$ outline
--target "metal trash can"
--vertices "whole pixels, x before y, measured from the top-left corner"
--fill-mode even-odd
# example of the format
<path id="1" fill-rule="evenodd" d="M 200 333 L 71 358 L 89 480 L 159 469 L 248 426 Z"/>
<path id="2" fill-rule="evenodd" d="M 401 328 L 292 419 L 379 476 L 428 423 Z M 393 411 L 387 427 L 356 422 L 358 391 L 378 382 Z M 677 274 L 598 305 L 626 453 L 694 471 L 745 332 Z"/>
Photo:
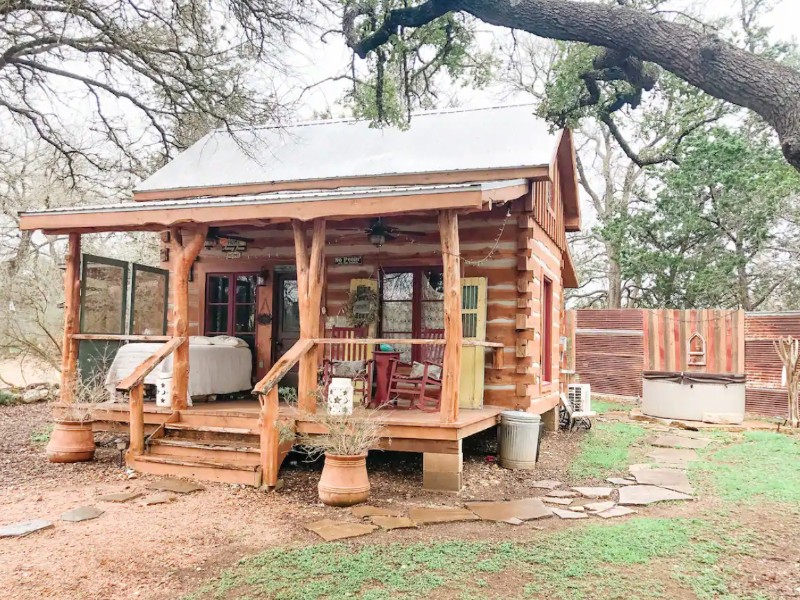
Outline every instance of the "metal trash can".
<path id="1" fill-rule="evenodd" d="M 541 425 L 541 416 L 521 411 L 513 411 L 509 410 L 501 413 L 499 436 L 500 460 L 500 465 L 505 468 L 512 469 L 534 469 L 538 454 Z"/>

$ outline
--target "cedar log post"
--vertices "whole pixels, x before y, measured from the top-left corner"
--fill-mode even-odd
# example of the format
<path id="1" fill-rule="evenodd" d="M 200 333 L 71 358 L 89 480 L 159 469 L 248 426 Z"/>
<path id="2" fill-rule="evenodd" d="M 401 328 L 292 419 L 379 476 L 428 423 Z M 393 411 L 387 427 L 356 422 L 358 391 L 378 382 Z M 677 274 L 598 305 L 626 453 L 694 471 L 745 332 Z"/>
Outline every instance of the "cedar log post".
<path id="1" fill-rule="evenodd" d="M 313 220 L 312 242 L 310 255 L 307 250 L 305 224 L 297 220 L 292 221 L 296 254 L 297 275 L 300 315 L 300 338 L 312 339 L 319 337 L 321 322 L 321 305 L 325 266 L 325 245 L 326 223 L 323 218 Z M 316 350 L 314 346 L 300 358 L 298 378 L 298 409 L 302 412 L 313 415 L 316 411 L 316 402 L 318 359 Z"/>
<path id="2" fill-rule="evenodd" d="M 462 297 L 460 267 L 460 250 L 457 213 L 453 210 L 444 210 L 439 213 L 439 224 L 443 261 L 444 307 L 444 325 L 445 349 L 443 362 L 440 413 L 441 422 L 451 423 L 458 420 L 462 345 L 463 334 L 461 313 Z"/>
<path id="3" fill-rule="evenodd" d="M 70 233 L 69 237 L 66 258 L 66 268 L 64 277 L 65 293 L 65 321 L 62 348 L 61 388 L 60 386 L 61 401 L 65 403 L 72 403 L 74 399 L 77 372 L 79 340 L 73 338 L 74 334 L 78 333 L 79 325 L 80 297 L 80 286 L 81 236 L 77 233 Z"/>
<path id="4" fill-rule="evenodd" d="M 270 389 L 262 400 L 260 442 L 260 455 L 262 474 L 262 485 L 273 488 L 277 485 L 279 466 L 279 443 L 280 433 L 278 425 L 279 413 L 279 390 L 277 384 Z"/>
<path id="5" fill-rule="evenodd" d="M 172 275 L 173 308 L 172 315 L 172 337 L 186 339 L 173 352 L 173 371 L 171 397 L 172 410 L 186 409 L 188 404 L 189 376 L 189 334 L 188 330 L 189 318 L 189 292 L 188 277 L 191 266 L 203 247 L 208 228 L 205 226 L 186 232 L 190 237 L 184 242 L 180 229 L 174 226 L 170 231 L 170 256 Z"/>

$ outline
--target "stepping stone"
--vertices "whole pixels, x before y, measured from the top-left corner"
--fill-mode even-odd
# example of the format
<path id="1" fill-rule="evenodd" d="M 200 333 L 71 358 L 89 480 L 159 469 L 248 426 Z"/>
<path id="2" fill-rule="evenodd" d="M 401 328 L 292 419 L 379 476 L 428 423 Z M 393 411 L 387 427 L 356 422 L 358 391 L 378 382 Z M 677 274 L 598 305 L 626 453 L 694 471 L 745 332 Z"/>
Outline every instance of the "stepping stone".
<path id="1" fill-rule="evenodd" d="M 611 497 L 610 496 L 614 488 L 606 487 L 573 487 L 572 489 L 581 495 L 587 498 L 598 499 Z"/>
<path id="2" fill-rule="evenodd" d="M 641 463 L 637 464 L 629 465 L 629 472 L 633 475 L 629 479 L 635 480 L 635 473 L 640 470 L 652 468 L 652 465 L 648 463 Z"/>
<path id="3" fill-rule="evenodd" d="M 377 516 L 396 517 L 402 515 L 402 511 L 395 509 L 382 508 L 368 505 L 358 506 L 352 508 L 351 511 L 352 515 L 358 518 L 372 517 Z"/>
<path id="4" fill-rule="evenodd" d="M 124 503 L 139 497 L 143 494 L 140 492 L 128 492 L 126 493 L 114 493 L 108 494 L 98 497 L 98 501 L 120 503 Z"/>
<path id="5" fill-rule="evenodd" d="M 551 509 L 545 505 L 539 498 L 530 498 L 526 499 L 502 502 L 475 502 L 466 504 L 467 508 L 484 520 L 499 521 L 504 522 L 511 518 L 517 518 L 524 521 L 542 518 L 551 516 Z"/>
<path id="6" fill-rule="evenodd" d="M 597 513 L 594 514 L 604 519 L 615 518 L 637 513 L 636 511 L 627 507 L 621 506 L 616 506 L 608 510 Z"/>
<path id="7" fill-rule="evenodd" d="M 149 490 L 174 492 L 176 493 L 183 494 L 205 490 L 203 486 L 183 480 L 174 478 L 164 478 L 164 479 L 149 483 L 145 487 Z"/>
<path id="8" fill-rule="evenodd" d="M 585 512 L 585 507 L 583 506 L 570 506 L 569 509 L 570 511 L 579 512 Z"/>
<path id="9" fill-rule="evenodd" d="M 163 492 L 164 493 L 155 494 L 149 497 L 144 500 L 144 505 L 147 506 L 163 504 L 169 503 L 175 500 L 177 498 L 174 494 Z"/>
<path id="10" fill-rule="evenodd" d="M 685 472 L 677 469 L 664 468 L 641 469 L 634 473 L 638 484 L 658 486 L 686 494 L 693 494 L 693 488 Z"/>
<path id="11" fill-rule="evenodd" d="M 582 506 L 589 511 L 595 513 L 603 512 L 612 508 L 617 504 L 612 501 L 606 501 L 602 502 L 589 503 Z"/>
<path id="12" fill-rule="evenodd" d="M 67 511 L 60 516 L 60 520 L 72 522 L 80 522 L 97 518 L 105 512 L 93 506 L 84 506 Z"/>
<path id="13" fill-rule="evenodd" d="M 412 508 L 409 512 L 409 516 L 411 520 L 418 524 L 429 524 L 449 522 L 479 520 L 478 516 L 469 510 L 461 508 Z"/>
<path id="14" fill-rule="evenodd" d="M 620 498 L 618 504 L 623 505 L 646 505 L 657 502 L 675 500 L 693 500 L 692 496 L 664 488 L 650 485 L 634 485 L 620 488 L 619 492 Z"/>
<path id="15" fill-rule="evenodd" d="M 585 513 L 577 512 L 569 510 L 562 509 L 558 509 L 554 508 L 552 512 L 561 519 L 585 519 L 589 516 Z"/>
<path id="16" fill-rule="evenodd" d="M 561 481 L 551 480 L 538 480 L 540 481 L 535 481 L 530 485 L 534 488 L 541 489 L 546 489 L 551 490 L 556 488 L 562 485 Z"/>
<path id="17" fill-rule="evenodd" d="M 520 526 L 525 522 L 520 519 L 515 517 L 513 517 L 505 520 L 502 522 L 516 526 Z"/>
<path id="18" fill-rule="evenodd" d="M 658 447 L 671 448 L 696 449 L 705 449 L 711 442 L 711 440 L 706 438 L 696 438 L 671 434 L 673 435 L 661 435 L 651 442 L 651 445 Z"/>
<path id="19" fill-rule="evenodd" d="M 376 525 L 360 523 L 356 523 L 336 521 L 329 519 L 324 519 L 303 525 L 306 529 L 315 533 L 321 537 L 326 541 L 332 541 L 366 535 L 378 529 Z"/>
<path id="20" fill-rule="evenodd" d="M 611 478 L 607 478 L 606 481 L 613 484 L 619 486 L 633 485 L 636 482 L 629 479 L 618 477 L 613 477 Z"/>
<path id="21" fill-rule="evenodd" d="M 690 462 L 699 460 L 699 457 L 695 449 L 673 448 L 655 448 L 646 456 L 661 465 L 673 465 L 681 467 L 685 467 Z"/>
<path id="22" fill-rule="evenodd" d="M 0 527 L 0 538 L 19 537 L 23 537 L 38 531 L 49 529 L 54 527 L 52 522 L 42 519 L 36 519 L 32 520 L 13 523 Z"/>
<path id="23" fill-rule="evenodd" d="M 574 498 L 578 496 L 578 492 L 563 490 L 555 490 L 547 493 L 546 495 L 547 497 L 564 498 Z"/>
<path id="24" fill-rule="evenodd" d="M 544 497 L 543 501 L 549 504 L 553 504 L 567 506 L 571 505 L 574 499 L 570 498 Z"/>
<path id="25" fill-rule="evenodd" d="M 371 517 L 371 522 L 385 530 L 391 530 L 405 528 L 415 528 L 417 527 L 416 523 L 409 518 L 397 516 L 379 515 L 375 515 Z"/>

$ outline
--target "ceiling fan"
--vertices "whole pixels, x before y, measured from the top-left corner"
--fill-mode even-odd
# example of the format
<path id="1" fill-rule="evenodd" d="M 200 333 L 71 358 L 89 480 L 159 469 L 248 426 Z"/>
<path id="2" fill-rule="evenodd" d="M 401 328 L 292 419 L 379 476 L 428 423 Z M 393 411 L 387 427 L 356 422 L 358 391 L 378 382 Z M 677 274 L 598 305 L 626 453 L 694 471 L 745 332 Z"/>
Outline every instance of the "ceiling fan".
<path id="1" fill-rule="evenodd" d="M 229 245 L 229 240 L 233 242 L 239 242 L 252 243 L 254 240 L 250 238 L 243 237 L 236 235 L 231 235 L 223 233 L 218 227 L 210 227 L 207 233 L 205 247 L 212 247 L 218 244 L 225 246 Z"/>
<path id="2" fill-rule="evenodd" d="M 386 224 L 382 217 L 378 217 L 370 220 L 368 226 L 364 229 L 354 229 L 354 231 L 363 231 L 367 236 L 369 242 L 379 248 L 388 242 L 395 240 L 399 235 L 423 237 L 427 235 L 425 232 L 403 230 Z"/>

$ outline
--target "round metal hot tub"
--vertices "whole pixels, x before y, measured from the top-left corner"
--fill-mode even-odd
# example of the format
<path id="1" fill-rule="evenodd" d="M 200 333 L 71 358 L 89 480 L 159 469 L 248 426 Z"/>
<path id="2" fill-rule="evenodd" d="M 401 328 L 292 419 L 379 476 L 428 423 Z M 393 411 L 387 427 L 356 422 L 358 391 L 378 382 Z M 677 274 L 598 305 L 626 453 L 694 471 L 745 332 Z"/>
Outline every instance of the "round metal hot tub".
<path id="1" fill-rule="evenodd" d="M 645 371 L 643 375 L 642 413 L 649 416 L 670 419 L 701 421 L 712 423 L 739 423 L 744 419 L 745 405 L 745 376 L 732 374 Z"/>

